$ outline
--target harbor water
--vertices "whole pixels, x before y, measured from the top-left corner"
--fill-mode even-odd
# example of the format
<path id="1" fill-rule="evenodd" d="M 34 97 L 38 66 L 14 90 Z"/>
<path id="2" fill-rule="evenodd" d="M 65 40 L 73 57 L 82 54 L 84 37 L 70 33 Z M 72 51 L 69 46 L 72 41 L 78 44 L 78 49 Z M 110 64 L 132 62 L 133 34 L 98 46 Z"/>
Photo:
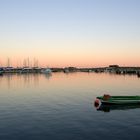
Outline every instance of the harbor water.
<path id="1" fill-rule="evenodd" d="M 140 95 L 140 78 L 134 75 L 119 75 L 104 73 L 88 73 L 76 72 L 74 73 L 52 73 L 52 75 L 38 74 L 3 74 L 3 76 L 0 76 L 0 140 L 99 140 L 103 139 L 118 140 L 126 140 L 139 139 L 140 121 L 140 106 L 112 108 L 104 110 L 98 110 L 94 105 L 94 101 L 96 97 L 104 94 L 117 95 Z"/>

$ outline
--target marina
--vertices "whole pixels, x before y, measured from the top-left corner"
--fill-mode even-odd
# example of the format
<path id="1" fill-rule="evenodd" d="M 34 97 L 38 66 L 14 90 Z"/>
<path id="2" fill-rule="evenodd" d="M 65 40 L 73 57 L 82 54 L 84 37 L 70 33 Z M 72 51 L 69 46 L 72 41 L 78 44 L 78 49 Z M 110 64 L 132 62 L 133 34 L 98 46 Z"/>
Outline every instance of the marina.
<path id="1" fill-rule="evenodd" d="M 111 65 L 107 67 L 93 68 L 85 68 L 69 67 L 59 68 L 55 68 L 51 67 L 53 68 L 45 67 L 47 68 L 37 67 L 2 67 L 1 65 L 0 70 L 0 75 L 4 74 L 5 73 L 21 73 L 19 74 L 26 73 L 42 73 L 47 74 L 55 72 L 62 72 L 66 73 L 77 72 L 82 72 L 93 73 L 91 72 L 98 73 L 106 73 L 122 75 L 136 75 L 139 79 L 140 75 L 140 67 L 121 67 L 117 65 Z"/>

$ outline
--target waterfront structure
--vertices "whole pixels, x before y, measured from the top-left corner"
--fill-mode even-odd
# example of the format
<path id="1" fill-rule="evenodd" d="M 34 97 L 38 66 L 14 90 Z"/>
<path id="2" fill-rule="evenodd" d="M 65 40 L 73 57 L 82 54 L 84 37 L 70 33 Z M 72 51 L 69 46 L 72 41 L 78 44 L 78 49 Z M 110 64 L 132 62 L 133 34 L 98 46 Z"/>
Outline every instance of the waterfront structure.
<path id="1" fill-rule="evenodd" d="M 133 74 L 138 76 L 139 78 L 140 76 L 140 67 L 121 67 L 117 65 L 110 65 L 109 67 L 105 67 L 91 68 L 79 68 L 73 67 L 57 68 L 49 68 L 33 67 L 16 67 L 18 68 L 11 67 L 2 67 L 1 73 L 46 73 L 46 74 L 54 72 L 62 72 L 66 73 L 73 72 L 93 72 L 100 73 L 104 72 L 116 74 Z"/>
<path id="2" fill-rule="evenodd" d="M 68 68 L 64 68 L 64 73 L 69 73 L 70 72 Z"/>
<path id="3" fill-rule="evenodd" d="M 63 71 L 65 72 L 63 73 L 76 72 L 79 70 L 75 67 L 65 67 Z"/>

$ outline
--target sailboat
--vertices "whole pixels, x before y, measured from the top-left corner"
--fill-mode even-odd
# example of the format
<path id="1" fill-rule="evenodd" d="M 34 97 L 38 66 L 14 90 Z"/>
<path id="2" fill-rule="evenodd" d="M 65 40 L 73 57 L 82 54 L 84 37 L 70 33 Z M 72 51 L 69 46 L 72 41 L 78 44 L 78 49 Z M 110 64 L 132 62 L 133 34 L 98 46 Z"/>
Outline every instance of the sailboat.
<path id="1" fill-rule="evenodd" d="M 45 74 L 51 74 L 52 72 L 53 71 L 49 68 L 45 68 L 47 69 L 43 69 L 41 72 Z"/>

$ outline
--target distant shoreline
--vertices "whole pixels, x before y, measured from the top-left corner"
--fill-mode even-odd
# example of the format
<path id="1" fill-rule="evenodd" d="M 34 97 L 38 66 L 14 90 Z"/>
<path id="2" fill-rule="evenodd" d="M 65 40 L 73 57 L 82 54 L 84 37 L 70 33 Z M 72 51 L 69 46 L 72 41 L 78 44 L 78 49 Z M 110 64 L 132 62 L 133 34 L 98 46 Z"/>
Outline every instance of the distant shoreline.
<path id="1" fill-rule="evenodd" d="M 134 74 L 138 76 L 139 78 L 140 76 L 140 67 L 121 67 L 117 65 L 111 65 L 107 67 L 90 68 L 79 68 L 73 67 L 57 68 L 48 68 L 32 67 L 16 67 L 18 68 L 10 67 L 1 67 L 0 70 L 0 74 L 7 73 L 42 73 L 42 70 L 49 69 L 53 72 L 62 72 L 66 73 L 75 72 L 88 72 L 103 73 L 103 72 L 106 73 L 123 74 Z"/>

